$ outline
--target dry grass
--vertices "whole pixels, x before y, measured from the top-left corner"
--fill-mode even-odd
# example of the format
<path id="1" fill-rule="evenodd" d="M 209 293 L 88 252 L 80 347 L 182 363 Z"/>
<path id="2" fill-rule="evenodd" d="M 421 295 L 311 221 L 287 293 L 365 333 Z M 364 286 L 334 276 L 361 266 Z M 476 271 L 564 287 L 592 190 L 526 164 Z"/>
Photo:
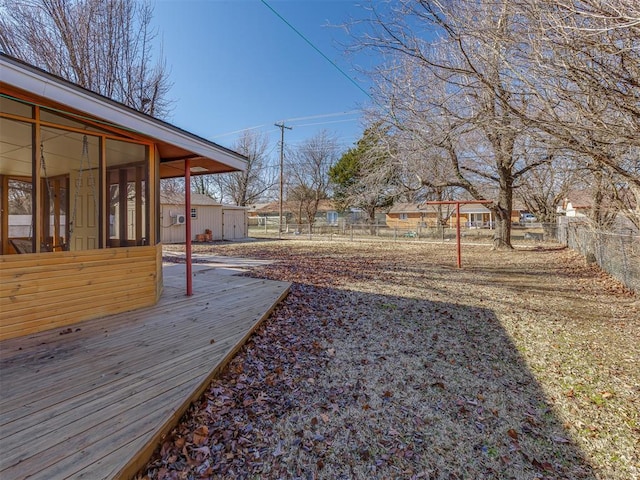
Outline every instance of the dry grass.
<path id="1" fill-rule="evenodd" d="M 150 478 L 321 478 L 373 478 L 494 479 L 567 478 L 640 479 L 640 308 L 636 297 L 571 251 L 544 248 L 501 252 L 473 246 L 464 247 L 465 268 L 456 270 L 453 246 L 389 243 L 260 242 L 195 248 L 213 254 L 275 259 L 279 262 L 253 271 L 251 275 L 295 282 L 291 293 L 188 415 L 143 473 Z"/>

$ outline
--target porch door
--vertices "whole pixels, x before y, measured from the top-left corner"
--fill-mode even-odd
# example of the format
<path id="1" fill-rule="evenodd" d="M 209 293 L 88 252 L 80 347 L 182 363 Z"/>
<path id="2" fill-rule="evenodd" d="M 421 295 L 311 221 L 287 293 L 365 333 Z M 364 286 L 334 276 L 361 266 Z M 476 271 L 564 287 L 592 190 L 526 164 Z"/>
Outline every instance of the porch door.
<path id="1" fill-rule="evenodd" d="M 98 210 L 98 173 L 97 169 L 83 170 L 82 176 L 78 170 L 71 170 L 70 183 L 70 250 L 86 250 L 99 248 Z"/>

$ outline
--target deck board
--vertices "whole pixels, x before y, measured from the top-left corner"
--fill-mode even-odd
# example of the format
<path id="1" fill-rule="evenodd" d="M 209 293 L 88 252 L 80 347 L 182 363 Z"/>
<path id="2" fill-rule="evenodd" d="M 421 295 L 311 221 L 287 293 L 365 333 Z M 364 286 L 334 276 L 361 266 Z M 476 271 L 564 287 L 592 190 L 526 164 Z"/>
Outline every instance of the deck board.
<path id="1" fill-rule="evenodd" d="M 60 334 L 63 328 L 0 342 L 0 478 L 7 480 L 27 478 L 111 478 L 132 476 L 160 438 L 259 324 L 288 291 L 289 283 L 220 274 L 213 266 L 194 265 L 194 297 L 184 295 L 184 265 L 171 265 L 164 270 L 165 290 L 156 306 L 73 325 L 71 333 Z"/>

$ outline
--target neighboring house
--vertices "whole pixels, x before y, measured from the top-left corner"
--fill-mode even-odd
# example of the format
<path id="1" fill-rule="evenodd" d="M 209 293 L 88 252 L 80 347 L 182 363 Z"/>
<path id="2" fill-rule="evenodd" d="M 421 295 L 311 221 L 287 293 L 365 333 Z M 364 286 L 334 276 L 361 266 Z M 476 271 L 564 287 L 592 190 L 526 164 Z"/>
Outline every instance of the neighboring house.
<path id="1" fill-rule="evenodd" d="M 592 206 L 593 199 L 591 192 L 578 190 L 569 193 L 563 201 L 562 205 L 558 207 L 557 212 L 563 214 L 568 217 L 586 217 Z"/>
<path id="2" fill-rule="evenodd" d="M 605 197 L 602 202 L 601 208 L 601 212 L 610 222 L 611 227 L 618 230 L 625 230 L 637 231 L 637 220 L 633 221 L 630 219 L 636 219 L 640 218 L 640 209 L 631 191 L 622 189 L 619 193 L 621 199 L 620 203 L 615 202 L 610 199 Z M 562 204 L 557 206 L 557 213 L 570 219 L 585 221 L 592 216 L 592 211 L 594 203 L 593 192 L 586 190 L 571 190 L 563 200 Z"/>
<path id="3" fill-rule="evenodd" d="M 186 222 L 191 221 L 192 240 L 198 241 L 207 240 L 234 240 L 247 238 L 247 208 L 220 204 L 204 194 L 191 193 L 191 210 L 187 213 L 183 195 L 176 195 L 160 194 L 160 206 L 161 242 L 166 244 L 173 243 L 184 243 L 186 239 Z M 210 238 L 201 238 L 209 231 Z"/>
<path id="4" fill-rule="evenodd" d="M 455 205 L 445 204 L 440 206 L 440 211 L 438 205 L 423 203 L 395 203 L 386 216 L 386 223 L 389 228 L 402 228 L 414 230 L 421 228 L 435 228 L 438 224 L 438 219 L 442 218 L 446 227 L 453 228 L 456 224 L 456 212 Z M 461 225 L 467 228 L 494 228 L 495 215 L 485 206 L 477 204 L 461 204 L 460 209 Z M 516 224 L 520 218 L 520 209 L 514 209 L 511 214 L 511 222 Z"/>
<path id="5" fill-rule="evenodd" d="M 275 202 L 255 204 L 248 207 L 248 216 L 252 225 L 264 225 L 266 221 L 269 224 L 277 224 L 279 219 L 279 202 Z M 315 225 L 337 225 L 345 216 L 336 210 L 332 200 L 320 200 L 314 221 Z M 298 205 L 294 202 L 283 202 L 283 224 L 289 224 L 296 223 L 297 211 Z M 306 219 L 303 214 L 302 221 L 306 223 Z"/>
<path id="6" fill-rule="evenodd" d="M 242 155 L 78 86 L 6 55 L 0 54 L 0 234 L 0 265 L 2 273 L 0 288 L 0 340 L 72 324 L 80 321 L 151 305 L 158 301 L 163 288 L 159 179 L 191 175 L 237 171 L 245 168 L 246 158 Z"/>
<path id="7" fill-rule="evenodd" d="M 425 227 L 434 227 L 437 223 L 437 217 L 436 210 L 428 206 L 416 203 L 404 203 L 395 203 L 386 214 L 386 226 L 393 228 L 406 228 L 414 230 Z M 443 206 L 443 213 L 446 217 L 446 206 Z"/>

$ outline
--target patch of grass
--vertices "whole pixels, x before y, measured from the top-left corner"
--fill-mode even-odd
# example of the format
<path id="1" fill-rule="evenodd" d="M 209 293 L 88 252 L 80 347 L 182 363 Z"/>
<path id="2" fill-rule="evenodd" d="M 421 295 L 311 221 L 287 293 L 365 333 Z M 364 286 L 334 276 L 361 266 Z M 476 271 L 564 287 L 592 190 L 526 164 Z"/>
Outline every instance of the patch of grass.
<path id="1" fill-rule="evenodd" d="M 567 250 L 493 252 L 485 247 L 464 246 L 465 268 L 455 269 L 455 250 L 447 245 L 284 242 L 199 246 L 199 252 L 277 260 L 272 264 L 252 270 L 251 275 L 295 282 L 291 293 L 264 327 L 271 335 L 258 333 L 235 360 L 248 378 L 261 378 L 269 359 L 256 363 L 256 352 L 263 349 L 278 357 L 276 332 L 286 341 L 287 361 L 282 360 L 278 394 L 282 399 L 271 404 L 268 415 L 251 416 L 251 433 L 237 419 L 249 414 L 241 401 L 232 413 L 212 409 L 192 413 L 230 438 L 244 438 L 249 443 L 237 444 L 212 436 L 212 446 L 223 444 L 229 457 L 216 457 L 219 468 L 211 478 L 381 478 L 574 478 L 626 480 L 640 477 L 639 447 L 640 341 L 636 299 L 601 276 L 593 283 L 593 272 L 580 257 Z M 155 458 L 144 474 L 156 479 L 163 460 Z M 253 398 L 273 387 L 258 380 L 251 385 Z M 232 364 L 216 388 L 237 377 Z M 180 427 L 186 432 L 193 421 L 186 417 Z M 196 472 L 197 466 L 183 460 L 184 469 Z"/>

